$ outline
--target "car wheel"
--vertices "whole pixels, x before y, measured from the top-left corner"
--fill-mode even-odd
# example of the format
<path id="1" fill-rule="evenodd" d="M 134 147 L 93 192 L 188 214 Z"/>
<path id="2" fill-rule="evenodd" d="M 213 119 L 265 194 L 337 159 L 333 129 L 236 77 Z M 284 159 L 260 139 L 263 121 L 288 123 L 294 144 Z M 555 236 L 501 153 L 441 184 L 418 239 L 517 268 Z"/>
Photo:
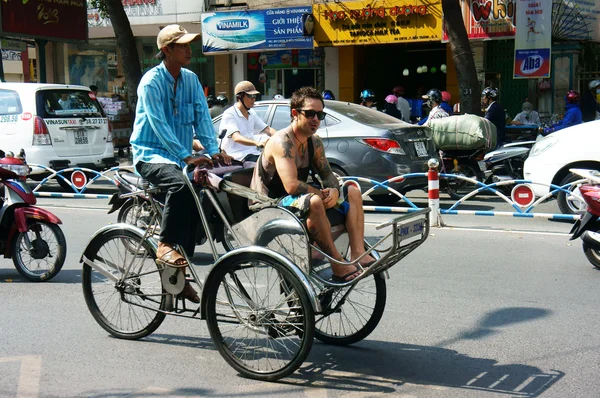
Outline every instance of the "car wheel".
<path id="1" fill-rule="evenodd" d="M 557 196 L 558 206 L 562 214 L 579 214 L 585 212 L 586 208 L 586 203 L 580 200 L 573 195 L 560 191 Z M 562 186 L 574 182 L 583 178 L 572 173 L 568 173 L 565 177 L 560 184 Z M 575 193 L 576 195 L 581 196 L 579 189 L 580 184 L 566 188 L 571 192 Z"/>

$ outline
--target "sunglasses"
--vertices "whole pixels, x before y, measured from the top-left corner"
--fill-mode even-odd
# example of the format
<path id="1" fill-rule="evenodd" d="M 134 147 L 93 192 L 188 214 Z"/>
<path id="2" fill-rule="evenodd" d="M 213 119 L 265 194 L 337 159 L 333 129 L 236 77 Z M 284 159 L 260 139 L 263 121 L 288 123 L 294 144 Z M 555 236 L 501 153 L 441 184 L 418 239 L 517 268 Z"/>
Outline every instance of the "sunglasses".
<path id="1" fill-rule="evenodd" d="M 250 99 L 255 99 L 257 98 L 257 94 L 246 94 L 244 95 Z"/>
<path id="2" fill-rule="evenodd" d="M 295 109 L 299 112 L 303 114 L 306 118 L 311 119 L 317 116 L 318 120 L 320 120 L 321 121 L 325 119 L 326 113 L 323 111 L 306 110 L 300 109 Z"/>

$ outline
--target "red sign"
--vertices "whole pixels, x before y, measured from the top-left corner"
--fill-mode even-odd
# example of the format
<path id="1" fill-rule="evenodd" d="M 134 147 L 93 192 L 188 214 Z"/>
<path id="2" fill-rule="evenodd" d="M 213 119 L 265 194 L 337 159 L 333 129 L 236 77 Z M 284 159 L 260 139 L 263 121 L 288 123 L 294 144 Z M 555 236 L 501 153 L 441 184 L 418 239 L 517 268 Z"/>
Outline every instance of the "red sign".
<path id="1" fill-rule="evenodd" d="M 87 183 L 87 178 L 85 174 L 81 171 L 74 171 L 71 175 L 71 182 L 75 188 L 80 189 L 82 189 Z"/>
<path id="2" fill-rule="evenodd" d="M 535 200 L 535 195 L 532 189 L 529 185 L 523 184 L 519 184 L 514 187 L 511 193 L 512 200 L 518 205 L 522 207 L 527 207 L 531 205 Z"/>
<path id="3" fill-rule="evenodd" d="M 87 0 L 79 0 L 48 1 L 36 0 L 2 0 L 0 10 L 2 26 L 1 33 L 7 35 L 36 38 L 58 41 L 87 41 L 88 37 L 87 22 Z"/>

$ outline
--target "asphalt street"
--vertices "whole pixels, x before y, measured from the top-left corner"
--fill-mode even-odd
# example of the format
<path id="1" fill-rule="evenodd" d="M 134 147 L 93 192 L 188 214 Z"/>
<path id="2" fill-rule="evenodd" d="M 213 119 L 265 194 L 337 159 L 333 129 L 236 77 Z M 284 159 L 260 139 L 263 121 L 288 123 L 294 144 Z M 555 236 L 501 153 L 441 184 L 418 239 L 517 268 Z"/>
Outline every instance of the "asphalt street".
<path id="1" fill-rule="evenodd" d="M 214 349 L 205 322 L 169 317 L 153 335 L 135 342 L 111 338 L 91 317 L 81 293 L 81 265 L 78 258 L 95 230 L 116 220 L 116 215 L 106 215 L 107 200 L 40 199 L 38 203 L 61 217 L 68 244 L 68 257 L 62 272 L 50 282 L 35 284 L 23 280 L 8 259 L 0 259 L 0 338 L 0 397 L 76 397 L 233 396 L 347 397 L 388 395 L 403 397 L 458 397 L 507 396 L 594 397 L 600 389 L 597 373 L 600 354 L 598 291 L 600 273 L 586 261 L 579 241 L 568 241 L 569 223 L 503 217 L 445 216 L 448 227 L 431 229 L 428 241 L 390 270 L 386 310 L 380 325 L 367 339 L 351 347 L 332 347 L 316 341 L 306 362 L 295 374 L 276 383 L 257 382 L 239 377 Z M 385 214 L 368 214 L 366 235 L 378 235 L 374 225 L 392 216 Z M 196 256 L 201 274 L 208 270 L 209 256 L 203 254 L 207 247 L 197 247 Z M 483 199 L 470 206 L 495 207 Z M 544 212 L 551 212 L 555 203 L 549 202 Z"/>

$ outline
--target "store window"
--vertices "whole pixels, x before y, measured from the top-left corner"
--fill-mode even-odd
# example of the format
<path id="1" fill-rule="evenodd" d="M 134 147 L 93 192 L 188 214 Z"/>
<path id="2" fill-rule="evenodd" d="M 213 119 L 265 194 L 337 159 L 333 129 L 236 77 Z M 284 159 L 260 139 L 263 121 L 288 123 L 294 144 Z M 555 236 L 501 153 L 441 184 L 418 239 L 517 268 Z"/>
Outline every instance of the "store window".
<path id="1" fill-rule="evenodd" d="M 97 86 L 100 94 L 110 93 L 114 92 L 114 87 L 122 85 L 122 81 L 118 83 L 118 62 L 116 41 L 113 39 L 101 40 L 91 40 L 89 43 L 75 44 L 68 45 L 67 50 L 68 74 L 65 80 L 68 84 L 76 84 L 90 87 L 89 86 L 93 85 Z"/>

